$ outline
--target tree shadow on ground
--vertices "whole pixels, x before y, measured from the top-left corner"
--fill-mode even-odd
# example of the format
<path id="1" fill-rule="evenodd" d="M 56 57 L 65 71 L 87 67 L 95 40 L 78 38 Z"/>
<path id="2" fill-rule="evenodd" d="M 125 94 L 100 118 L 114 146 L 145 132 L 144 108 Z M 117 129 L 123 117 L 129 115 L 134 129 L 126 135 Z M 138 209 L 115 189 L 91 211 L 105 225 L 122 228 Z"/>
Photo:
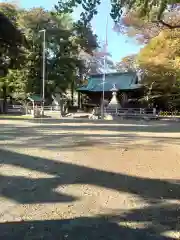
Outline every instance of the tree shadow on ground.
<path id="1" fill-rule="evenodd" d="M 156 137 L 139 136 L 136 134 L 121 134 L 117 136 L 109 134 L 104 134 L 102 137 L 102 134 L 73 134 L 68 134 L 48 135 L 40 136 L 38 135 L 31 139 L 24 140 L 18 143 L 11 143 L 10 146 L 23 148 L 28 146 L 28 148 L 39 148 L 48 150 L 73 151 L 81 151 L 87 149 L 87 150 L 91 147 L 101 148 L 112 149 L 119 149 L 120 151 L 124 149 L 128 150 L 133 149 L 142 148 L 145 150 L 153 150 L 160 151 L 164 144 L 180 144 L 180 138 L 168 137 Z M 138 143 L 139 140 L 148 141 L 148 144 Z"/>
<path id="2" fill-rule="evenodd" d="M 159 235 L 148 233 L 147 229 L 134 229 L 126 227 L 122 227 L 115 223 L 104 219 L 96 218 L 87 218 L 80 218 L 65 220 L 52 220 L 32 221 L 30 222 L 26 221 L 22 222 L 0 223 L 0 235 L 1 239 L 9 239 L 7 240 L 16 239 L 25 239 L 23 240 L 32 239 L 37 239 L 52 240 L 50 239 L 59 240 L 92 240 L 92 239 L 97 240 L 117 240 L 121 239 L 132 240 L 172 240 L 178 238 L 167 237 Z"/>
<path id="3" fill-rule="evenodd" d="M 112 189 L 121 192 L 131 193 L 140 197 L 147 201 L 152 201 L 164 199 L 173 200 L 180 200 L 180 185 L 178 181 L 165 179 L 152 179 L 111 172 L 105 171 L 69 163 L 64 163 L 66 162 L 45 159 L 38 157 L 34 157 L 0 149 L 0 164 L 11 165 L 27 169 L 30 171 L 37 171 L 51 175 L 52 177 L 39 178 L 35 180 L 24 178 L 26 177 L 12 176 L 0 176 L 1 195 L 8 197 L 22 203 L 27 203 L 27 192 L 34 190 L 33 199 L 31 195 L 29 202 L 40 202 L 38 191 L 42 188 L 45 188 L 47 196 L 51 196 L 50 192 L 60 185 L 77 184 L 87 184 L 95 186 L 103 187 L 107 189 Z M 47 202 L 45 196 L 40 200 L 43 202 Z M 60 197 L 55 200 L 61 203 Z M 51 202 L 50 198 L 48 202 Z"/>
<path id="4" fill-rule="evenodd" d="M 89 123 L 84 123 L 84 124 L 76 122 L 77 125 L 70 124 L 66 125 L 59 123 L 59 125 L 54 125 L 48 124 L 33 126 L 34 129 L 42 130 L 53 130 L 58 128 L 60 130 L 70 131 L 74 131 L 81 130 L 79 131 L 88 130 L 92 131 L 91 130 L 95 131 L 100 130 L 115 132 L 136 132 L 163 133 L 178 133 L 180 132 L 179 127 L 179 123 L 158 123 L 160 122 L 151 123 L 131 121 L 130 123 L 124 121 L 118 124 L 109 124 L 105 123 L 101 124 Z"/>
<path id="5" fill-rule="evenodd" d="M 102 132 L 103 128 L 99 127 L 99 131 L 95 128 L 88 130 L 88 126 L 76 126 L 76 128 L 69 126 L 50 126 L 52 125 L 44 126 L 43 125 L 37 126 L 17 126 L 17 127 L 5 124 L 1 124 L 0 135 L 0 141 L 2 144 L 6 141 L 16 141 L 9 143 L 8 142 L 9 146 L 18 147 L 26 147 L 30 148 L 39 147 L 43 149 L 53 150 L 58 149 L 62 151 L 67 150 L 80 151 L 84 148 L 95 147 L 102 147 L 106 146 L 108 148 L 126 148 L 131 149 L 139 147 L 143 147 L 143 149 L 160 150 L 163 144 L 169 143 L 174 144 L 180 144 L 180 137 L 161 136 L 157 136 L 156 134 L 148 136 L 148 133 L 138 134 L 142 131 L 141 127 L 137 132 L 132 131 L 126 132 L 122 126 L 120 131 L 114 128 L 106 127 L 106 132 Z M 140 141 L 143 140 L 146 142 L 149 141 L 148 145 L 136 142 Z M 145 130 L 151 132 L 151 126 Z M 17 140 L 22 138 L 22 141 L 18 142 Z M 178 127 L 177 125 L 173 126 L 174 129 Z M 159 128 L 156 126 L 157 130 Z"/>
<path id="6" fill-rule="evenodd" d="M 130 131 L 134 132 L 138 131 L 143 132 L 161 133 L 164 132 L 175 133 L 179 133 L 180 131 L 179 127 L 179 122 L 165 121 L 150 121 L 131 119 L 130 120 L 108 121 L 103 120 L 93 121 L 86 119 L 21 119 L 17 120 L 16 118 L 14 119 L 6 119 L 9 121 L 18 121 L 20 125 L 21 123 L 26 122 L 30 124 L 34 124 L 33 128 L 36 129 L 53 129 L 58 127 L 59 129 L 68 130 L 98 130 L 119 131 Z M 5 119 L 0 119 L 0 124 L 3 124 Z"/>
<path id="7" fill-rule="evenodd" d="M 78 198 L 74 196 L 69 196 L 66 194 L 57 193 L 53 190 L 60 184 L 61 184 L 61 179 L 57 177 L 58 178 L 47 178 L 29 179 L 25 177 L 17 176 L 19 177 L 8 176 L 4 176 L 0 175 L 0 182 L 1 196 L 3 196 L 9 199 L 15 200 L 17 202 L 25 204 L 42 203 L 49 203 L 68 202 L 78 201 Z"/>
<path id="8" fill-rule="evenodd" d="M 101 215 L 93 217 L 82 217 L 65 220 L 22 221 L 18 222 L 0 223 L 0 235 L 1 239 L 61 239 L 76 240 L 92 239 L 117 240 L 121 239 L 134 240 L 171 240 L 176 238 L 162 236 L 165 230 L 180 230 L 179 221 L 179 204 L 169 204 L 163 205 L 162 203 L 167 200 L 180 200 L 180 185 L 179 180 L 175 181 L 164 179 L 152 179 L 105 171 L 100 170 L 78 165 L 36 157 L 26 155 L 4 150 L 0 150 L 0 164 L 11 165 L 27 169 L 31 172 L 33 170 L 52 175 L 52 177 L 39 178 L 35 180 L 21 176 L 0 176 L 0 192 L 1 196 L 14 200 L 19 203 L 40 203 L 71 202 L 80 199 L 80 197 L 68 196 L 62 193 L 54 193 L 54 189 L 62 185 L 68 185 L 85 184 L 102 187 L 108 189 L 112 189 L 124 193 L 129 193 L 137 196 L 149 204 L 152 204 L 149 207 L 127 211 L 118 210 L 114 213 Z M 148 222 L 143 229 L 135 228 L 128 224 L 135 221 L 141 223 Z"/>
<path id="9" fill-rule="evenodd" d="M 120 215 L 118 215 L 118 211 L 116 211 L 116 217 L 112 216 L 111 220 L 112 219 L 120 221 L 124 221 L 127 222 L 127 221 L 139 223 L 144 222 L 150 223 L 148 227 L 150 231 L 151 228 L 153 233 L 153 231 L 157 231 L 156 232 L 160 231 L 159 234 L 164 230 L 174 231 L 175 230 L 179 232 L 180 230 L 180 204 L 168 204 L 166 203 L 164 204 L 151 205 L 142 209 L 141 208 L 132 210 L 124 213 Z"/>

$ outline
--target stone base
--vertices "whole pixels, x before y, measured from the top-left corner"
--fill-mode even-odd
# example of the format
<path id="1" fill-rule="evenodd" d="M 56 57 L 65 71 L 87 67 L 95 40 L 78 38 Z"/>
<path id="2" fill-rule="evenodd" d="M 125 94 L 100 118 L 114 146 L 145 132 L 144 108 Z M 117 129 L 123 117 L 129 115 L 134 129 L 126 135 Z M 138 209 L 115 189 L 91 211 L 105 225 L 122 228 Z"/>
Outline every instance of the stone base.
<path id="1" fill-rule="evenodd" d="M 113 116 L 111 115 L 105 115 L 104 118 L 104 120 L 113 120 Z"/>

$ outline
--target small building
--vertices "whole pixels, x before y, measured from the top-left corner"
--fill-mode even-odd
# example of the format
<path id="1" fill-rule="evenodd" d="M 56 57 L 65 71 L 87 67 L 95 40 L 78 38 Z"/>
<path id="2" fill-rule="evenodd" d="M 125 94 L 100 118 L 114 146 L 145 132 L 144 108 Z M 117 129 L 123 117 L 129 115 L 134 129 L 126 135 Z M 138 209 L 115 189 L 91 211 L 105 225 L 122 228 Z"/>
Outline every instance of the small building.
<path id="1" fill-rule="evenodd" d="M 42 106 L 44 105 L 43 98 L 41 96 L 37 95 L 32 95 L 28 97 L 27 100 L 28 100 L 27 105 L 26 114 L 32 113 L 31 114 L 35 117 L 39 117 L 41 114 L 41 116 L 45 114 L 44 113 Z"/>
<path id="2" fill-rule="evenodd" d="M 43 102 L 43 98 L 41 96 L 37 95 L 32 95 L 28 97 L 27 100 L 29 100 L 32 105 L 32 106 L 36 106 L 37 105 L 38 106 L 42 106 Z"/>
<path id="3" fill-rule="evenodd" d="M 118 73 L 120 72 L 116 73 L 108 73 L 105 75 L 104 88 L 104 98 L 105 102 L 110 102 L 110 101 L 112 97 L 112 90 L 113 86 L 116 86 L 117 92 L 117 98 L 121 107 L 124 108 L 132 107 L 133 108 L 140 107 L 140 102 L 137 100 L 139 99 L 143 96 L 144 92 L 144 88 L 142 84 L 140 84 L 137 74 L 134 72 L 124 72 Z M 84 100 L 83 102 L 83 106 L 86 107 L 100 106 L 101 102 L 102 102 L 103 90 L 103 74 L 99 74 L 95 75 L 91 75 L 88 80 L 88 82 L 86 86 L 82 86 L 76 90 L 79 92 L 83 95 Z"/>

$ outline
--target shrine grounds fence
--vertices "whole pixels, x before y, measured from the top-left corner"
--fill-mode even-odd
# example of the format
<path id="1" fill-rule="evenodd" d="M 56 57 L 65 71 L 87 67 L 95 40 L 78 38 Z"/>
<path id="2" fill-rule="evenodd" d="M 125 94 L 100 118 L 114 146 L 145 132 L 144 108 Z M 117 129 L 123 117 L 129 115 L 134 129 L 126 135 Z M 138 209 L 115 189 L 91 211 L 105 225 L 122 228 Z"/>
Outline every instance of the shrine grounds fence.
<path id="1" fill-rule="evenodd" d="M 105 108 L 104 111 L 105 114 L 108 114 L 114 116 L 126 117 L 133 118 L 143 117 L 158 118 L 180 118 L 180 112 L 178 111 L 161 111 L 157 112 L 155 108 L 125 108 L 117 109 Z M 29 113 L 30 115 L 31 109 L 29 108 L 27 113 L 27 108 L 21 105 L 10 105 L 12 106 L 8 106 L 8 113 L 11 114 L 24 114 Z M 48 105 L 49 106 L 44 106 L 44 111 L 47 113 L 45 114 L 52 113 L 56 114 L 55 113 L 59 114 L 60 110 L 60 106 L 56 106 Z M 95 107 L 95 115 L 99 115 L 101 114 L 101 110 L 98 106 L 96 109 Z"/>

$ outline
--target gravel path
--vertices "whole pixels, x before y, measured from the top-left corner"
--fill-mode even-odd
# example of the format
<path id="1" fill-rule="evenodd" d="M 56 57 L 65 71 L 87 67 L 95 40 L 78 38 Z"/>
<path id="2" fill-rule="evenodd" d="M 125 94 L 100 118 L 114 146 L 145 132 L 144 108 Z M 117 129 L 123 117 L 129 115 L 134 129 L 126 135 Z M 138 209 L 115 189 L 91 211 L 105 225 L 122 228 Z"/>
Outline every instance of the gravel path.
<path id="1" fill-rule="evenodd" d="M 0 120 L 0 229 L 0 239 L 26 239 L 89 240 L 99 239 L 152 240 L 161 240 L 180 239 L 180 130 L 179 123 L 148 122 L 142 121 L 129 121 L 117 123 L 111 122 L 89 122 L 85 120 L 5 120 Z"/>

